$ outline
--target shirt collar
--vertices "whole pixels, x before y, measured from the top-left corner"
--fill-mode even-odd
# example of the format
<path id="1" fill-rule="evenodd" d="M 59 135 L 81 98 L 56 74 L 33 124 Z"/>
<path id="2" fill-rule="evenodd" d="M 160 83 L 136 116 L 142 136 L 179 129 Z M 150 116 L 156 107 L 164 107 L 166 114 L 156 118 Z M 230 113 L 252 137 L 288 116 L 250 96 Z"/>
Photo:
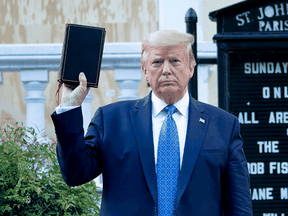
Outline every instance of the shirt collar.
<path id="1" fill-rule="evenodd" d="M 188 91 L 188 89 L 185 94 L 182 99 L 181 99 L 174 104 L 173 104 L 177 109 L 184 117 L 188 118 L 189 97 Z M 167 106 L 169 104 L 167 104 L 162 100 L 155 95 L 153 91 L 152 92 L 152 97 L 151 95 L 152 105 L 152 116 L 155 117 L 163 110 L 163 108 Z"/>

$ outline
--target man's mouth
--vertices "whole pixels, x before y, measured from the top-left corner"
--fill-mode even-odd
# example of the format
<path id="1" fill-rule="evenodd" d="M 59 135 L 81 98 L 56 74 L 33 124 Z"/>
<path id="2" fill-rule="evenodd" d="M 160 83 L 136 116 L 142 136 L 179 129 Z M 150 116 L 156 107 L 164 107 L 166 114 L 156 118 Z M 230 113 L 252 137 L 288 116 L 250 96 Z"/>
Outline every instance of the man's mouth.
<path id="1" fill-rule="evenodd" d="M 165 81 L 160 82 L 160 86 L 162 84 L 166 85 L 164 84 L 174 84 L 176 82 L 172 80 L 167 80 Z"/>

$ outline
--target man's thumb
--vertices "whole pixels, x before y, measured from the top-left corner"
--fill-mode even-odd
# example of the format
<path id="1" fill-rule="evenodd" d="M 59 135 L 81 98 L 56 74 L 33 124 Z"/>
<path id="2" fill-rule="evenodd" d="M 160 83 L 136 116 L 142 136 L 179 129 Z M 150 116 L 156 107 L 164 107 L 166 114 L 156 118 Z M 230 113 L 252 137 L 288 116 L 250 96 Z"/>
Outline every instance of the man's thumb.
<path id="1" fill-rule="evenodd" d="M 79 75 L 80 86 L 87 88 L 87 80 L 85 75 L 82 71 Z"/>

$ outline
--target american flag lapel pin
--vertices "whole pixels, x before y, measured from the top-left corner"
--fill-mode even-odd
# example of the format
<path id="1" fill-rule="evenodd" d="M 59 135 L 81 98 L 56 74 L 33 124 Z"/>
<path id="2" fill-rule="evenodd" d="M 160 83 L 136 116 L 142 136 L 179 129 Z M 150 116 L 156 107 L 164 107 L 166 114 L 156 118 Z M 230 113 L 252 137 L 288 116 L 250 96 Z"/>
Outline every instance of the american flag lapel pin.
<path id="1" fill-rule="evenodd" d="M 204 124 L 205 122 L 205 120 L 201 118 L 200 117 L 199 122 L 200 122 Z"/>

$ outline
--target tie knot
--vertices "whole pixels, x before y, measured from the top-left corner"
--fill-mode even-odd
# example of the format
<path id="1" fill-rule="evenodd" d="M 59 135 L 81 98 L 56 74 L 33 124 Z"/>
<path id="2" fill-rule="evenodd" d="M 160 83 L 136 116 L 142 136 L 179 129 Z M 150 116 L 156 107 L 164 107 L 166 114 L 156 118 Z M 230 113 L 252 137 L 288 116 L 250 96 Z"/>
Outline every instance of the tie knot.
<path id="1" fill-rule="evenodd" d="M 174 105 L 169 105 L 165 107 L 164 110 L 168 113 L 168 117 L 171 117 L 172 115 L 177 109 Z"/>

